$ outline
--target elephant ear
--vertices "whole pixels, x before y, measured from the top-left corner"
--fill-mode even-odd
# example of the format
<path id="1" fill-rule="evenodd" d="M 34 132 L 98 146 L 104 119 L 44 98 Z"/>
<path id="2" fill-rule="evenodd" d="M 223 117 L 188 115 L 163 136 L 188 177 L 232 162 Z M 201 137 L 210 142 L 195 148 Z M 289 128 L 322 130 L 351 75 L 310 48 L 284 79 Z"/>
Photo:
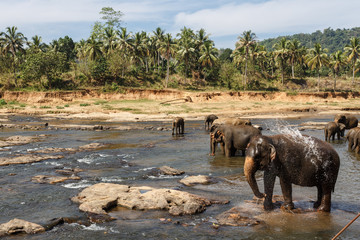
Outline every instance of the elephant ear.
<path id="1" fill-rule="evenodd" d="M 344 125 L 346 124 L 340 123 L 339 122 L 339 127 L 341 131 L 345 129 L 346 126 Z"/>
<path id="2" fill-rule="evenodd" d="M 270 148 L 270 162 L 272 162 L 276 157 L 276 151 L 275 147 L 271 144 L 269 144 Z"/>

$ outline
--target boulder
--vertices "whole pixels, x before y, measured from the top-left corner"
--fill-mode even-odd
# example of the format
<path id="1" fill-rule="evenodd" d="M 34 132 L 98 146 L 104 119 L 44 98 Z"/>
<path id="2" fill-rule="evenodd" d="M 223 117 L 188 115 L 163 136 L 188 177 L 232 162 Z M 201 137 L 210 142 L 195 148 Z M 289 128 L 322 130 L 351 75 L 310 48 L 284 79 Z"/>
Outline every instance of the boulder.
<path id="1" fill-rule="evenodd" d="M 0 166 L 10 165 L 15 164 L 21 164 L 32 163 L 41 161 L 49 159 L 59 159 L 63 158 L 63 156 L 57 155 L 38 155 L 31 154 L 27 155 L 23 155 L 17 156 L 13 158 L 4 157 L 0 157 Z"/>
<path id="2" fill-rule="evenodd" d="M 171 176 L 181 175 L 185 173 L 184 171 L 178 170 L 168 166 L 162 166 L 160 169 L 161 174 L 166 175 L 173 175 Z"/>
<path id="3" fill-rule="evenodd" d="M 197 175 L 199 176 L 192 176 L 186 177 L 180 180 L 179 182 L 187 186 L 192 186 L 198 184 L 211 184 L 216 182 L 217 181 L 213 178 L 209 176 L 201 175 Z"/>
<path id="4" fill-rule="evenodd" d="M 3 147 L 17 145 L 22 145 L 27 144 L 33 142 L 39 141 L 41 137 L 45 137 L 45 135 L 33 136 L 25 136 L 15 135 L 17 136 L 12 136 L 7 138 L 3 140 L 0 140 L 0 147 Z"/>
<path id="5" fill-rule="evenodd" d="M 75 148 L 49 148 L 32 151 L 32 153 L 57 153 L 62 152 L 75 153 L 81 151 L 94 150 L 100 148 L 104 146 L 104 144 L 100 143 L 91 143 Z"/>
<path id="6" fill-rule="evenodd" d="M 0 237 L 8 235 L 22 233 L 33 234 L 46 231 L 45 230 L 45 228 L 40 225 L 23 220 L 14 218 L 16 219 L 14 219 L 6 223 L 0 225 Z"/>
<path id="7" fill-rule="evenodd" d="M 139 210 L 164 210 L 169 211 L 170 214 L 175 215 L 193 214 L 203 212 L 212 202 L 202 197 L 196 195 L 181 191 L 169 189 L 159 189 L 148 187 L 131 187 L 126 185 L 122 185 L 109 183 L 99 183 L 85 189 L 76 196 L 72 198 L 72 201 L 80 204 L 79 209 L 88 213 L 101 214 L 107 214 L 107 210 L 113 207 L 118 206 Z"/>
<path id="8" fill-rule="evenodd" d="M 53 184 L 63 182 L 67 180 L 80 180 L 81 178 L 77 176 L 73 176 L 67 177 L 58 176 L 40 175 L 36 175 L 38 176 L 34 176 L 32 179 L 33 182 L 42 183 L 46 183 Z"/>

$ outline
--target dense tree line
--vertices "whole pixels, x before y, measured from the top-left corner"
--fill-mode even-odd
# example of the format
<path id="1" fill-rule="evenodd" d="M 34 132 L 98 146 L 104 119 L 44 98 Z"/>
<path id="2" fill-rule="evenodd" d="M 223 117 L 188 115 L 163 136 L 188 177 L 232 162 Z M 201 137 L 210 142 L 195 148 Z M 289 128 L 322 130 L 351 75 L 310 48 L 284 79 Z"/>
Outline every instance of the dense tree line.
<path id="1" fill-rule="evenodd" d="M 214 43 L 204 29 L 196 31 L 186 27 L 182 28 L 179 33 L 174 36 L 157 27 L 152 33 L 142 32 L 132 33 L 126 28 L 120 26 L 122 13 L 111 8 L 103 8 L 101 12 L 106 23 L 95 22 L 89 38 L 75 42 L 68 36 L 54 40 L 49 44 L 43 43 L 40 36 L 34 36 L 29 40 L 15 27 L 7 27 L 0 35 L 0 83 L 7 89 L 21 88 L 46 89 L 72 89 L 90 86 L 101 86 L 109 90 L 116 90 L 123 86 L 148 87 L 158 87 L 162 88 L 184 86 L 191 88 L 207 86 L 224 87 L 237 90 L 244 89 L 271 89 L 271 83 L 278 80 L 283 86 L 288 79 L 301 79 L 309 77 L 318 77 L 318 89 L 320 89 L 320 78 L 324 76 L 333 77 L 335 90 L 337 76 L 348 74 L 352 76 L 352 84 L 355 84 L 355 76 L 360 67 L 359 60 L 360 42 L 356 36 L 352 37 L 338 50 L 332 53 L 327 50 L 320 41 L 315 41 L 310 48 L 297 39 L 284 37 L 272 42 L 271 48 L 267 48 L 264 42 L 257 41 L 255 33 L 247 30 L 239 36 L 234 49 L 217 49 Z M 327 29 L 323 32 L 330 36 L 331 29 Z M 335 41 L 344 41 L 345 37 Z"/>

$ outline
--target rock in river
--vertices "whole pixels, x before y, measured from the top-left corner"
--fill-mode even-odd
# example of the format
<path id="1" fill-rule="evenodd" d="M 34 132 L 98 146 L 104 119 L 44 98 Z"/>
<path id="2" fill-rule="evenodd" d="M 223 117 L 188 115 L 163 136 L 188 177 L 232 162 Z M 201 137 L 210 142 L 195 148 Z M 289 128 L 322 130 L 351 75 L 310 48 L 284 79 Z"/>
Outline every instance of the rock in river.
<path id="1" fill-rule="evenodd" d="M 18 219 L 14 219 L 6 223 L 0 225 L 0 237 L 8 235 L 22 233 L 33 234 L 46 231 L 45 230 L 45 228 L 37 224 Z"/>
<path id="2" fill-rule="evenodd" d="M 170 214 L 175 215 L 193 214 L 203 212 L 207 206 L 211 205 L 212 201 L 196 195 L 181 191 L 169 189 L 159 189 L 148 187 L 134 187 L 123 185 L 108 183 L 99 183 L 85 189 L 71 200 L 80 204 L 79 209 L 86 212 L 103 215 L 108 213 L 106 211 L 113 207 L 118 206 L 139 210 L 167 210 Z"/>
<path id="3" fill-rule="evenodd" d="M 211 184 L 216 182 L 217 181 L 213 178 L 208 176 L 201 175 L 197 175 L 199 176 L 192 176 L 186 177 L 180 180 L 180 184 L 181 183 L 187 186 L 192 186 L 198 184 Z"/>

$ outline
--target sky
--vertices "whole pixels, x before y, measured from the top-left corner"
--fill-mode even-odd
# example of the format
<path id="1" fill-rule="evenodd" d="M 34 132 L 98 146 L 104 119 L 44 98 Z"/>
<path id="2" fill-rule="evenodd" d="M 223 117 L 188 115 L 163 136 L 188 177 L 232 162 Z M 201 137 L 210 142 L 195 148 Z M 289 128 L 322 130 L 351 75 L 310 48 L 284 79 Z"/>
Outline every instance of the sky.
<path id="1" fill-rule="evenodd" d="M 115 10 L 123 12 L 122 27 L 133 33 L 143 31 L 151 33 L 158 27 L 175 37 L 184 26 L 198 32 L 202 27 L 214 42 L 217 48 L 229 48 L 234 49 L 236 42 L 243 32 L 250 30 L 256 34 L 258 40 L 301 33 L 310 33 L 327 28 L 337 29 L 360 27 L 360 0 L 227 0 L 180 0 L 176 1 L 166 0 L 0 0 L 0 32 L 6 31 L 6 27 L 14 26 L 29 39 L 36 35 L 41 36 L 44 43 L 48 43 L 61 37 L 69 36 L 75 41 L 88 38 L 95 22 L 101 20 L 100 10 L 104 7 L 111 7 Z"/>

